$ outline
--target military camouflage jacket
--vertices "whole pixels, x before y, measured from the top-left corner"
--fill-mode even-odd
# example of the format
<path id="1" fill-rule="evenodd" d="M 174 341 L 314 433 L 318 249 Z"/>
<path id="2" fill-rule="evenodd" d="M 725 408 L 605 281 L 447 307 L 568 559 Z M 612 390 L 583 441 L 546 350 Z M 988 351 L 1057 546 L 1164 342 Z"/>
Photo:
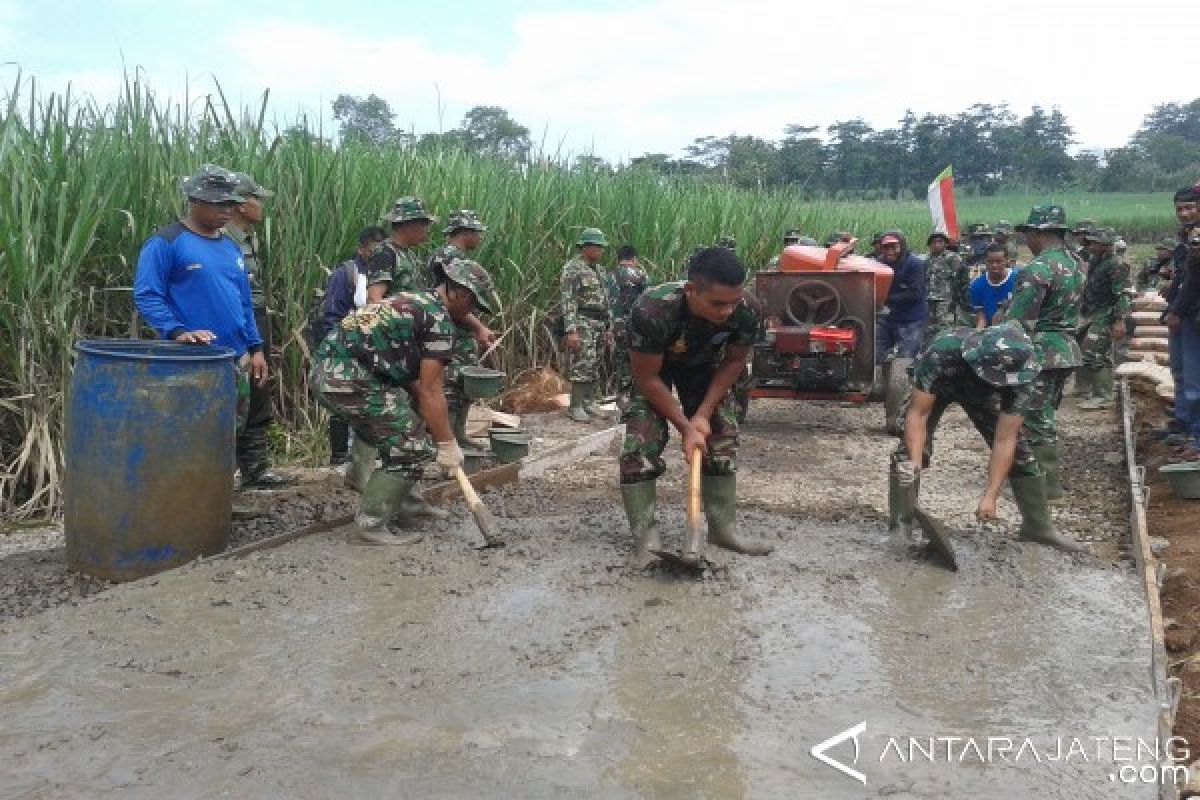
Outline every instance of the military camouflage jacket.
<path id="1" fill-rule="evenodd" d="M 992 413 L 1019 416 L 1023 415 L 1030 406 L 1033 393 L 1033 383 L 1012 387 L 996 387 L 978 377 L 962 356 L 963 342 L 970 329 L 956 326 L 947 330 L 935 338 L 916 360 L 913 369 L 913 388 L 936 395 L 942 402 L 959 404 L 964 407 L 980 408 Z"/>
<path id="2" fill-rule="evenodd" d="M 582 257 L 576 257 L 563 266 L 560 285 L 562 314 L 564 331 L 568 333 L 576 330 L 580 315 L 606 322 L 610 321 L 611 314 L 609 302 L 608 281 L 605 269 L 598 264 L 590 265 Z"/>
<path id="3" fill-rule="evenodd" d="M 373 252 L 368 262 L 368 286 L 380 283 L 389 283 L 388 294 L 392 295 L 402 292 L 410 292 L 417 289 L 417 281 L 423 273 L 416 254 L 412 249 L 400 247 L 390 240 L 385 240 Z"/>
<path id="4" fill-rule="evenodd" d="M 451 361 L 455 327 L 448 313 L 436 295 L 430 292 L 404 292 L 350 313 L 328 334 L 319 347 L 317 356 L 323 359 L 355 361 L 388 383 L 404 386 L 418 378 L 422 359 L 432 359 L 446 362 Z"/>
<path id="5" fill-rule="evenodd" d="M 242 255 L 243 263 L 251 289 L 252 306 L 257 312 L 265 308 L 265 298 L 261 282 L 262 278 L 260 271 L 261 266 L 258 256 L 258 242 L 256 233 L 252 230 L 244 230 L 235 224 L 231 223 L 225 226 L 224 231 L 240 248 Z"/>
<path id="6" fill-rule="evenodd" d="M 939 314 L 958 309 L 966 311 L 970 309 L 969 294 L 970 272 L 958 254 L 948 250 L 938 256 L 928 255 L 926 259 L 927 271 L 927 297 L 930 302 L 937 302 Z"/>
<path id="7" fill-rule="evenodd" d="M 445 268 L 455 259 L 468 259 L 467 253 L 460 248 L 453 244 L 447 243 L 437 250 L 431 256 L 421 277 L 426 289 L 432 289 L 445 281 Z"/>
<path id="8" fill-rule="evenodd" d="M 1004 318 L 1020 321 L 1037 347 L 1039 359 L 1046 370 L 1078 367 L 1082 362 L 1082 355 L 1075 337 L 1085 278 L 1077 262 L 1064 248 L 1045 249 L 1019 272 L 1010 303 Z"/>
<path id="9" fill-rule="evenodd" d="M 1084 291 L 1081 315 L 1101 324 L 1111 324 L 1117 320 L 1124 320 L 1130 312 L 1130 298 L 1126 291 L 1130 286 L 1130 273 L 1128 264 L 1118 259 L 1115 254 L 1109 254 L 1101 259 L 1093 262 L 1088 270 Z"/>
<path id="10" fill-rule="evenodd" d="M 763 320 L 763 310 L 758 300 L 746 292 L 728 320 L 719 326 L 689 314 L 684 291 L 685 281 L 660 284 L 646 290 L 634 305 L 630 320 L 630 349 L 635 352 L 664 356 L 664 368 L 716 367 L 726 346 L 753 346 Z"/>
<path id="11" fill-rule="evenodd" d="M 645 290 L 648 282 L 648 277 L 644 268 L 637 266 L 618 265 L 611 273 L 610 292 L 610 299 L 614 318 L 628 318 L 636 301 Z"/>

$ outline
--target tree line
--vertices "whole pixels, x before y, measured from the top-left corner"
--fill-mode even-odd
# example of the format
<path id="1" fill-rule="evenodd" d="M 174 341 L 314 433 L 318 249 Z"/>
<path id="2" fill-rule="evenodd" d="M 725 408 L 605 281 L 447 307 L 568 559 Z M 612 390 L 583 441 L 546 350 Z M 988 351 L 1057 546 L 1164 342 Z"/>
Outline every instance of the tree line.
<path id="1" fill-rule="evenodd" d="M 1009 189 L 1068 188 L 1103 192 L 1168 190 L 1200 179 L 1200 97 L 1189 102 L 1156 105 L 1124 146 L 1100 151 L 1069 152 L 1076 141 L 1074 129 L 1060 109 L 1035 106 L 1022 117 L 1005 105 L 977 103 L 956 114 L 906 113 L 895 126 L 877 129 L 859 117 L 825 126 L 788 124 L 778 140 L 734 134 L 698 137 L 679 156 L 649 152 L 618 165 L 588 154 L 574 158 L 573 167 L 582 170 L 644 170 L 663 175 L 684 176 L 751 189 L 786 189 L 810 198 L 891 199 L 923 195 L 930 180 L 948 164 L 954 167 L 956 186 L 965 193 L 992 194 Z M 396 129 L 389 104 L 374 94 L 364 98 L 341 95 L 332 103 L 342 139 L 377 145 L 398 144 L 419 148 L 453 146 L 475 153 L 521 162 L 537 157 L 527 129 L 498 106 L 476 106 L 466 113 L 460 126 L 444 132 L 417 134 Z"/>

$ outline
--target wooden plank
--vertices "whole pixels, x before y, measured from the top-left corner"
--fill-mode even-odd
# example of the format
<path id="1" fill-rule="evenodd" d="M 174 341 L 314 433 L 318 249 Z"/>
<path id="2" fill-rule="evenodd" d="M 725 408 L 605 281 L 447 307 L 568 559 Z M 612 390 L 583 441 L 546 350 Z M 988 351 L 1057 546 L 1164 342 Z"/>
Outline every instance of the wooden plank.
<path id="1" fill-rule="evenodd" d="M 521 466 L 521 478 L 535 478 L 546 474 L 549 470 L 562 467 L 578 461 L 587 456 L 603 450 L 624 433 L 624 425 L 617 425 L 588 435 L 572 442 L 566 442 L 532 458 Z"/>
<path id="2" fill-rule="evenodd" d="M 354 521 L 354 514 L 349 514 L 318 522 L 297 530 L 287 532 L 255 541 L 238 548 L 221 553 L 206 560 L 213 561 L 234 558 L 240 558 L 251 553 L 267 549 L 271 549 L 295 540 L 315 534 L 331 531 L 350 524 Z"/>

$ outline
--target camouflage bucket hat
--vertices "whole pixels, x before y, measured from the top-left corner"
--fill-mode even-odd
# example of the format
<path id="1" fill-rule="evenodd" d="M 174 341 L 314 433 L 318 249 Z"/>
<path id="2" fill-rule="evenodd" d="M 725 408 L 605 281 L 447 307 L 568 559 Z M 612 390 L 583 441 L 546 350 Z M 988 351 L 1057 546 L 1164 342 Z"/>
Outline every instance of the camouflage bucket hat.
<path id="1" fill-rule="evenodd" d="M 786 231 L 783 237 L 785 241 L 797 241 L 803 238 L 803 232 L 797 228 L 793 228 Z"/>
<path id="2" fill-rule="evenodd" d="M 431 223 L 436 223 L 438 218 L 428 213 L 423 202 L 419 197 L 411 196 L 406 196 L 397 199 L 391 211 L 384 217 L 384 221 L 395 223 L 401 223 L 413 221 L 425 221 Z"/>
<path id="3" fill-rule="evenodd" d="M 1096 227 L 1096 223 L 1094 219 L 1084 218 L 1079 221 L 1071 231 L 1072 235 L 1081 236 L 1088 234 Z"/>
<path id="4" fill-rule="evenodd" d="M 1027 221 L 1023 224 L 1016 226 L 1016 230 L 1021 231 L 1035 230 L 1040 231 L 1068 231 L 1065 209 L 1057 205 L 1038 205 L 1031 208 Z"/>
<path id="5" fill-rule="evenodd" d="M 995 326 L 971 332 L 964 337 L 962 347 L 963 358 L 977 376 L 992 386 L 1009 387 L 1029 385 L 1036 378 L 1041 368 L 1033 343 L 1020 325 L 1013 320 Z"/>
<path id="6" fill-rule="evenodd" d="M 818 246 L 817 240 L 811 237 L 805 236 L 801 236 L 796 243 L 803 246 Z"/>
<path id="7" fill-rule="evenodd" d="M 608 248 L 609 244 L 602 230 L 595 228 L 585 228 L 580 234 L 576 242 L 576 247 L 581 247 L 587 245 L 595 245 Z"/>
<path id="8" fill-rule="evenodd" d="M 236 182 L 236 193 L 243 196 L 252 196 L 260 198 L 268 198 L 274 196 L 274 192 L 259 185 L 249 173 L 241 172 L 236 172 L 233 174 Z"/>
<path id="9" fill-rule="evenodd" d="M 246 198 L 237 192 L 237 180 L 234 173 L 222 167 L 211 164 L 204 164 L 197 172 L 182 181 L 181 190 L 190 199 L 207 203 L 241 203 Z"/>
<path id="10" fill-rule="evenodd" d="M 927 246 L 935 239 L 940 239 L 948 243 L 950 242 L 950 237 L 946 233 L 939 231 L 934 231 L 927 237 L 926 244 Z"/>
<path id="11" fill-rule="evenodd" d="M 443 235 L 449 235 L 459 230 L 468 230 L 477 231 L 481 233 L 486 232 L 487 228 L 481 221 L 477 212 L 469 209 L 462 209 L 450 213 L 447 218 L 447 223 L 443 231 Z"/>
<path id="12" fill-rule="evenodd" d="M 1116 243 L 1118 236 L 1114 228 L 1110 227 L 1097 227 L 1091 229 L 1084 237 L 1086 241 L 1094 242 L 1099 244 L 1112 245 Z"/>
<path id="13" fill-rule="evenodd" d="M 987 223 L 975 223 L 968 227 L 968 235 L 973 238 L 980 237 L 989 237 L 993 235 L 993 231 Z"/>
<path id="14" fill-rule="evenodd" d="M 998 234 L 1008 234 L 1013 232 L 1014 230 L 1013 224 L 1006 220 L 999 220 L 995 226 L 995 232 Z"/>
<path id="15" fill-rule="evenodd" d="M 469 259 L 461 259 L 455 258 L 445 268 L 446 277 L 451 281 L 468 289 L 473 293 L 479 306 L 489 314 L 499 314 L 502 307 L 492 279 L 488 272 L 477 262 Z"/>

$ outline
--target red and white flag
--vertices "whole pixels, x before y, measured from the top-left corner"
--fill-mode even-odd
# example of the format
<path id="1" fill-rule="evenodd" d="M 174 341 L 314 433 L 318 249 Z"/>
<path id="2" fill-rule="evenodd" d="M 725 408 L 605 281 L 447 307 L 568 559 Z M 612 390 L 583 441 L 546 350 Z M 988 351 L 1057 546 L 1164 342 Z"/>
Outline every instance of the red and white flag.
<path id="1" fill-rule="evenodd" d="M 953 174 L 951 166 L 947 166 L 929 186 L 927 196 L 933 222 L 933 232 L 939 232 L 944 234 L 952 240 L 958 240 L 959 236 L 953 186 Z"/>

